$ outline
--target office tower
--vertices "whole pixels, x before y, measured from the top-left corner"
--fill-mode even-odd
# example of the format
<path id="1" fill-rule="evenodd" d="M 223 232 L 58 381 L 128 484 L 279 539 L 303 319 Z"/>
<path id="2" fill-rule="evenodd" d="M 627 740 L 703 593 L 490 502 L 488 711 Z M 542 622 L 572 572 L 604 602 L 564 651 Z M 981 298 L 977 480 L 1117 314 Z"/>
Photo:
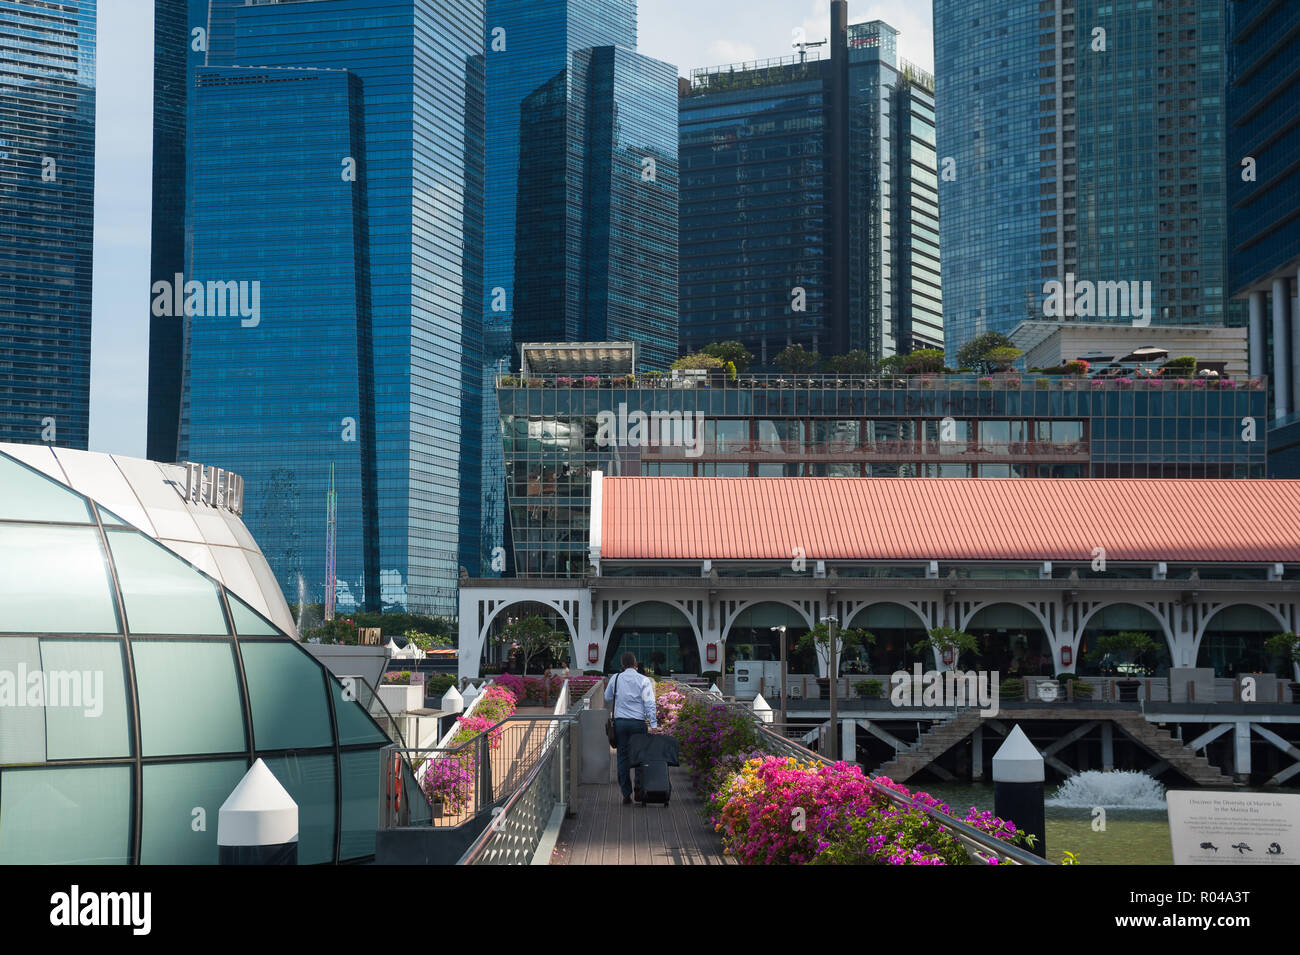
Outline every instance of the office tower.
<path id="1" fill-rule="evenodd" d="M 96 12 L 95 0 L 8 0 L 0 5 L 0 191 L 0 442 L 40 443 L 86 449 L 89 435 L 92 258 L 94 197 Z"/>
<path id="2" fill-rule="evenodd" d="M 518 344 L 529 341 L 580 341 L 613 336 L 638 341 L 645 367 L 661 367 L 677 355 L 677 269 L 676 68 L 636 54 L 636 0 L 489 0 L 485 36 L 485 204 L 482 303 L 483 338 L 481 562 L 470 573 L 498 574 L 510 545 L 501 492 L 505 482 L 494 375 L 518 365 Z"/>
<path id="3" fill-rule="evenodd" d="M 1035 4 L 936 0 L 934 11 L 946 330 L 949 356 L 970 339 L 986 331 L 1008 332 L 1021 320 L 1052 318 L 1166 324 L 1224 324 L 1236 319 L 1225 298 L 1223 94 L 1224 4 L 1219 0 L 1043 0 Z M 1044 283 L 1137 282 L 1142 302 L 1114 299 L 1051 315 Z"/>
<path id="4" fill-rule="evenodd" d="M 187 373 L 181 413 L 181 455 L 233 470 L 246 478 L 247 519 L 288 597 L 320 603 L 325 585 L 326 498 L 333 467 L 337 496 L 337 605 L 455 614 L 456 581 L 466 538 L 460 518 L 477 504 L 479 468 L 461 460 L 474 457 L 474 439 L 461 446 L 466 414 L 479 417 L 478 237 L 482 226 L 482 5 L 455 0 L 326 0 L 240 5 L 213 2 L 208 20 L 206 69 L 195 69 L 188 150 L 189 271 L 184 277 L 203 298 L 201 310 L 187 310 Z M 223 294 L 238 301 L 221 314 Z"/>
<path id="5" fill-rule="evenodd" d="M 928 74 L 897 56 L 897 31 L 881 20 L 848 25 L 846 3 L 832 3 L 829 57 L 806 44 L 796 56 L 696 70 L 680 101 L 681 223 L 681 337 L 684 352 L 724 340 L 741 340 L 764 366 L 790 343 L 830 356 L 861 348 L 877 358 L 942 344 L 933 81 Z"/>
<path id="6" fill-rule="evenodd" d="M 1287 418 L 1300 409 L 1300 310 L 1296 303 L 1296 283 L 1300 278 L 1300 170 L 1294 162 L 1300 151 L 1300 125 L 1296 124 L 1297 76 L 1300 72 L 1300 8 L 1293 4 L 1233 2 L 1228 4 L 1229 26 L 1227 108 L 1228 221 L 1230 254 L 1228 292 L 1249 301 L 1251 374 L 1271 376 L 1275 419 Z M 1270 469 L 1271 476 L 1300 476 L 1300 454 L 1295 449 L 1300 430 L 1293 425 L 1282 445 L 1290 445 L 1290 465 L 1285 475 Z"/>

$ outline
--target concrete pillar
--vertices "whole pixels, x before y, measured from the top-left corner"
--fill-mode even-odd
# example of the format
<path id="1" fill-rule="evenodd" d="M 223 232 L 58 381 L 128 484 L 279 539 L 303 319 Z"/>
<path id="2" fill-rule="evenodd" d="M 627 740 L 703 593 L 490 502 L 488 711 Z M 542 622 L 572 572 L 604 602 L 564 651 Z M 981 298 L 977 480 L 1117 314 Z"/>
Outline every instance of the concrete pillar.
<path id="1" fill-rule="evenodd" d="M 1113 734 L 1113 725 L 1109 722 L 1103 722 L 1101 726 L 1101 738 L 1102 766 L 1104 771 L 1112 771 L 1114 767 Z"/>
<path id="2" fill-rule="evenodd" d="M 219 809 L 217 840 L 220 865 L 296 865 L 298 861 L 299 807 L 262 759 L 258 758 Z"/>
<path id="3" fill-rule="evenodd" d="M 1261 377 L 1267 374 L 1265 367 L 1267 338 L 1265 320 L 1265 311 L 1267 300 L 1267 292 L 1260 290 L 1249 293 L 1249 373 L 1251 377 Z"/>
<path id="4" fill-rule="evenodd" d="M 982 767 L 983 763 L 983 729 L 981 723 L 974 731 L 972 735 L 971 778 L 973 782 L 981 781 L 983 777 Z"/>
<path id="5" fill-rule="evenodd" d="M 1236 720 L 1234 724 L 1234 777 L 1237 782 L 1247 782 L 1251 772 L 1250 724 L 1248 720 Z"/>
<path id="6" fill-rule="evenodd" d="M 855 719 L 844 719 L 842 725 L 841 760 L 852 763 L 856 761 L 856 735 L 857 725 Z"/>
<path id="7" fill-rule="evenodd" d="M 1292 389 L 1291 378 L 1291 340 L 1287 280 L 1278 278 L 1272 284 L 1274 371 L 1275 414 L 1279 419 L 1289 414 L 1291 409 L 1290 398 Z"/>

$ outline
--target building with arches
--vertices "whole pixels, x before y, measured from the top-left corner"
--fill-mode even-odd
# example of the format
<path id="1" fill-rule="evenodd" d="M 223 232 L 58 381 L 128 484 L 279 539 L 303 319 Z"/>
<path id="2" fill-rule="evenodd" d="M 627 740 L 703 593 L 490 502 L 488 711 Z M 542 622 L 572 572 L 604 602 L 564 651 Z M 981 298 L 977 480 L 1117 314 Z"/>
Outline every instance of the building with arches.
<path id="1" fill-rule="evenodd" d="M 964 479 L 613 477 L 592 475 L 587 577 L 462 580 L 460 600 L 460 674 L 475 678 L 500 617 L 523 602 L 547 606 L 570 635 L 575 668 L 608 670 L 620 646 L 662 653 L 684 672 L 721 671 L 737 658 L 776 658 L 780 626 L 792 642 L 829 614 L 846 627 L 870 629 L 878 639 L 859 663 L 872 672 L 889 672 L 903 663 L 908 648 L 935 626 L 969 630 L 980 642 L 978 665 L 1012 675 L 1089 674 L 1109 661 L 1092 651 L 1099 637 L 1128 630 L 1147 631 L 1162 647 L 1151 656 L 1149 675 L 1161 677 L 1173 668 L 1214 667 L 1216 677 L 1273 670 L 1284 679 L 1300 679 L 1294 668 L 1266 658 L 1262 645 L 1271 634 L 1300 629 L 1300 481 L 1069 479 Z"/>

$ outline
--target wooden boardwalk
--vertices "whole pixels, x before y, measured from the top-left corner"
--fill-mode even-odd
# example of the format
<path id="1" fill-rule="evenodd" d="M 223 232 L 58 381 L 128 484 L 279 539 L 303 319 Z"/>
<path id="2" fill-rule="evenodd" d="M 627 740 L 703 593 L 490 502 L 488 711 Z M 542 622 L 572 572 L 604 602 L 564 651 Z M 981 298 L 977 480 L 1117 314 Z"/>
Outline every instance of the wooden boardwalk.
<path id="1" fill-rule="evenodd" d="M 673 789 L 669 807 L 652 804 L 644 808 L 638 804 L 624 805 L 616 780 L 616 762 L 611 752 L 609 782 L 604 784 L 582 784 L 579 789 L 574 818 L 565 819 L 551 859 L 551 865 L 735 865 L 737 861 L 723 854 L 719 837 L 701 814 L 702 802 L 695 794 L 684 771 L 677 766 L 670 770 Z"/>

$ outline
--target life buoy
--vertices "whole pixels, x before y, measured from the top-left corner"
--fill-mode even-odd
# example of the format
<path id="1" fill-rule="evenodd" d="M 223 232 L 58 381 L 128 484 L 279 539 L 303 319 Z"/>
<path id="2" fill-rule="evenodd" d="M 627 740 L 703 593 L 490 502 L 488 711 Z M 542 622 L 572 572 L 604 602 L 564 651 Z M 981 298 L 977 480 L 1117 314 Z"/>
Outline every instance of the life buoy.
<path id="1" fill-rule="evenodd" d="M 402 758 L 400 754 L 394 753 L 387 776 L 386 792 L 392 817 L 396 819 L 400 816 L 402 800 L 402 785 L 401 766 Z"/>

